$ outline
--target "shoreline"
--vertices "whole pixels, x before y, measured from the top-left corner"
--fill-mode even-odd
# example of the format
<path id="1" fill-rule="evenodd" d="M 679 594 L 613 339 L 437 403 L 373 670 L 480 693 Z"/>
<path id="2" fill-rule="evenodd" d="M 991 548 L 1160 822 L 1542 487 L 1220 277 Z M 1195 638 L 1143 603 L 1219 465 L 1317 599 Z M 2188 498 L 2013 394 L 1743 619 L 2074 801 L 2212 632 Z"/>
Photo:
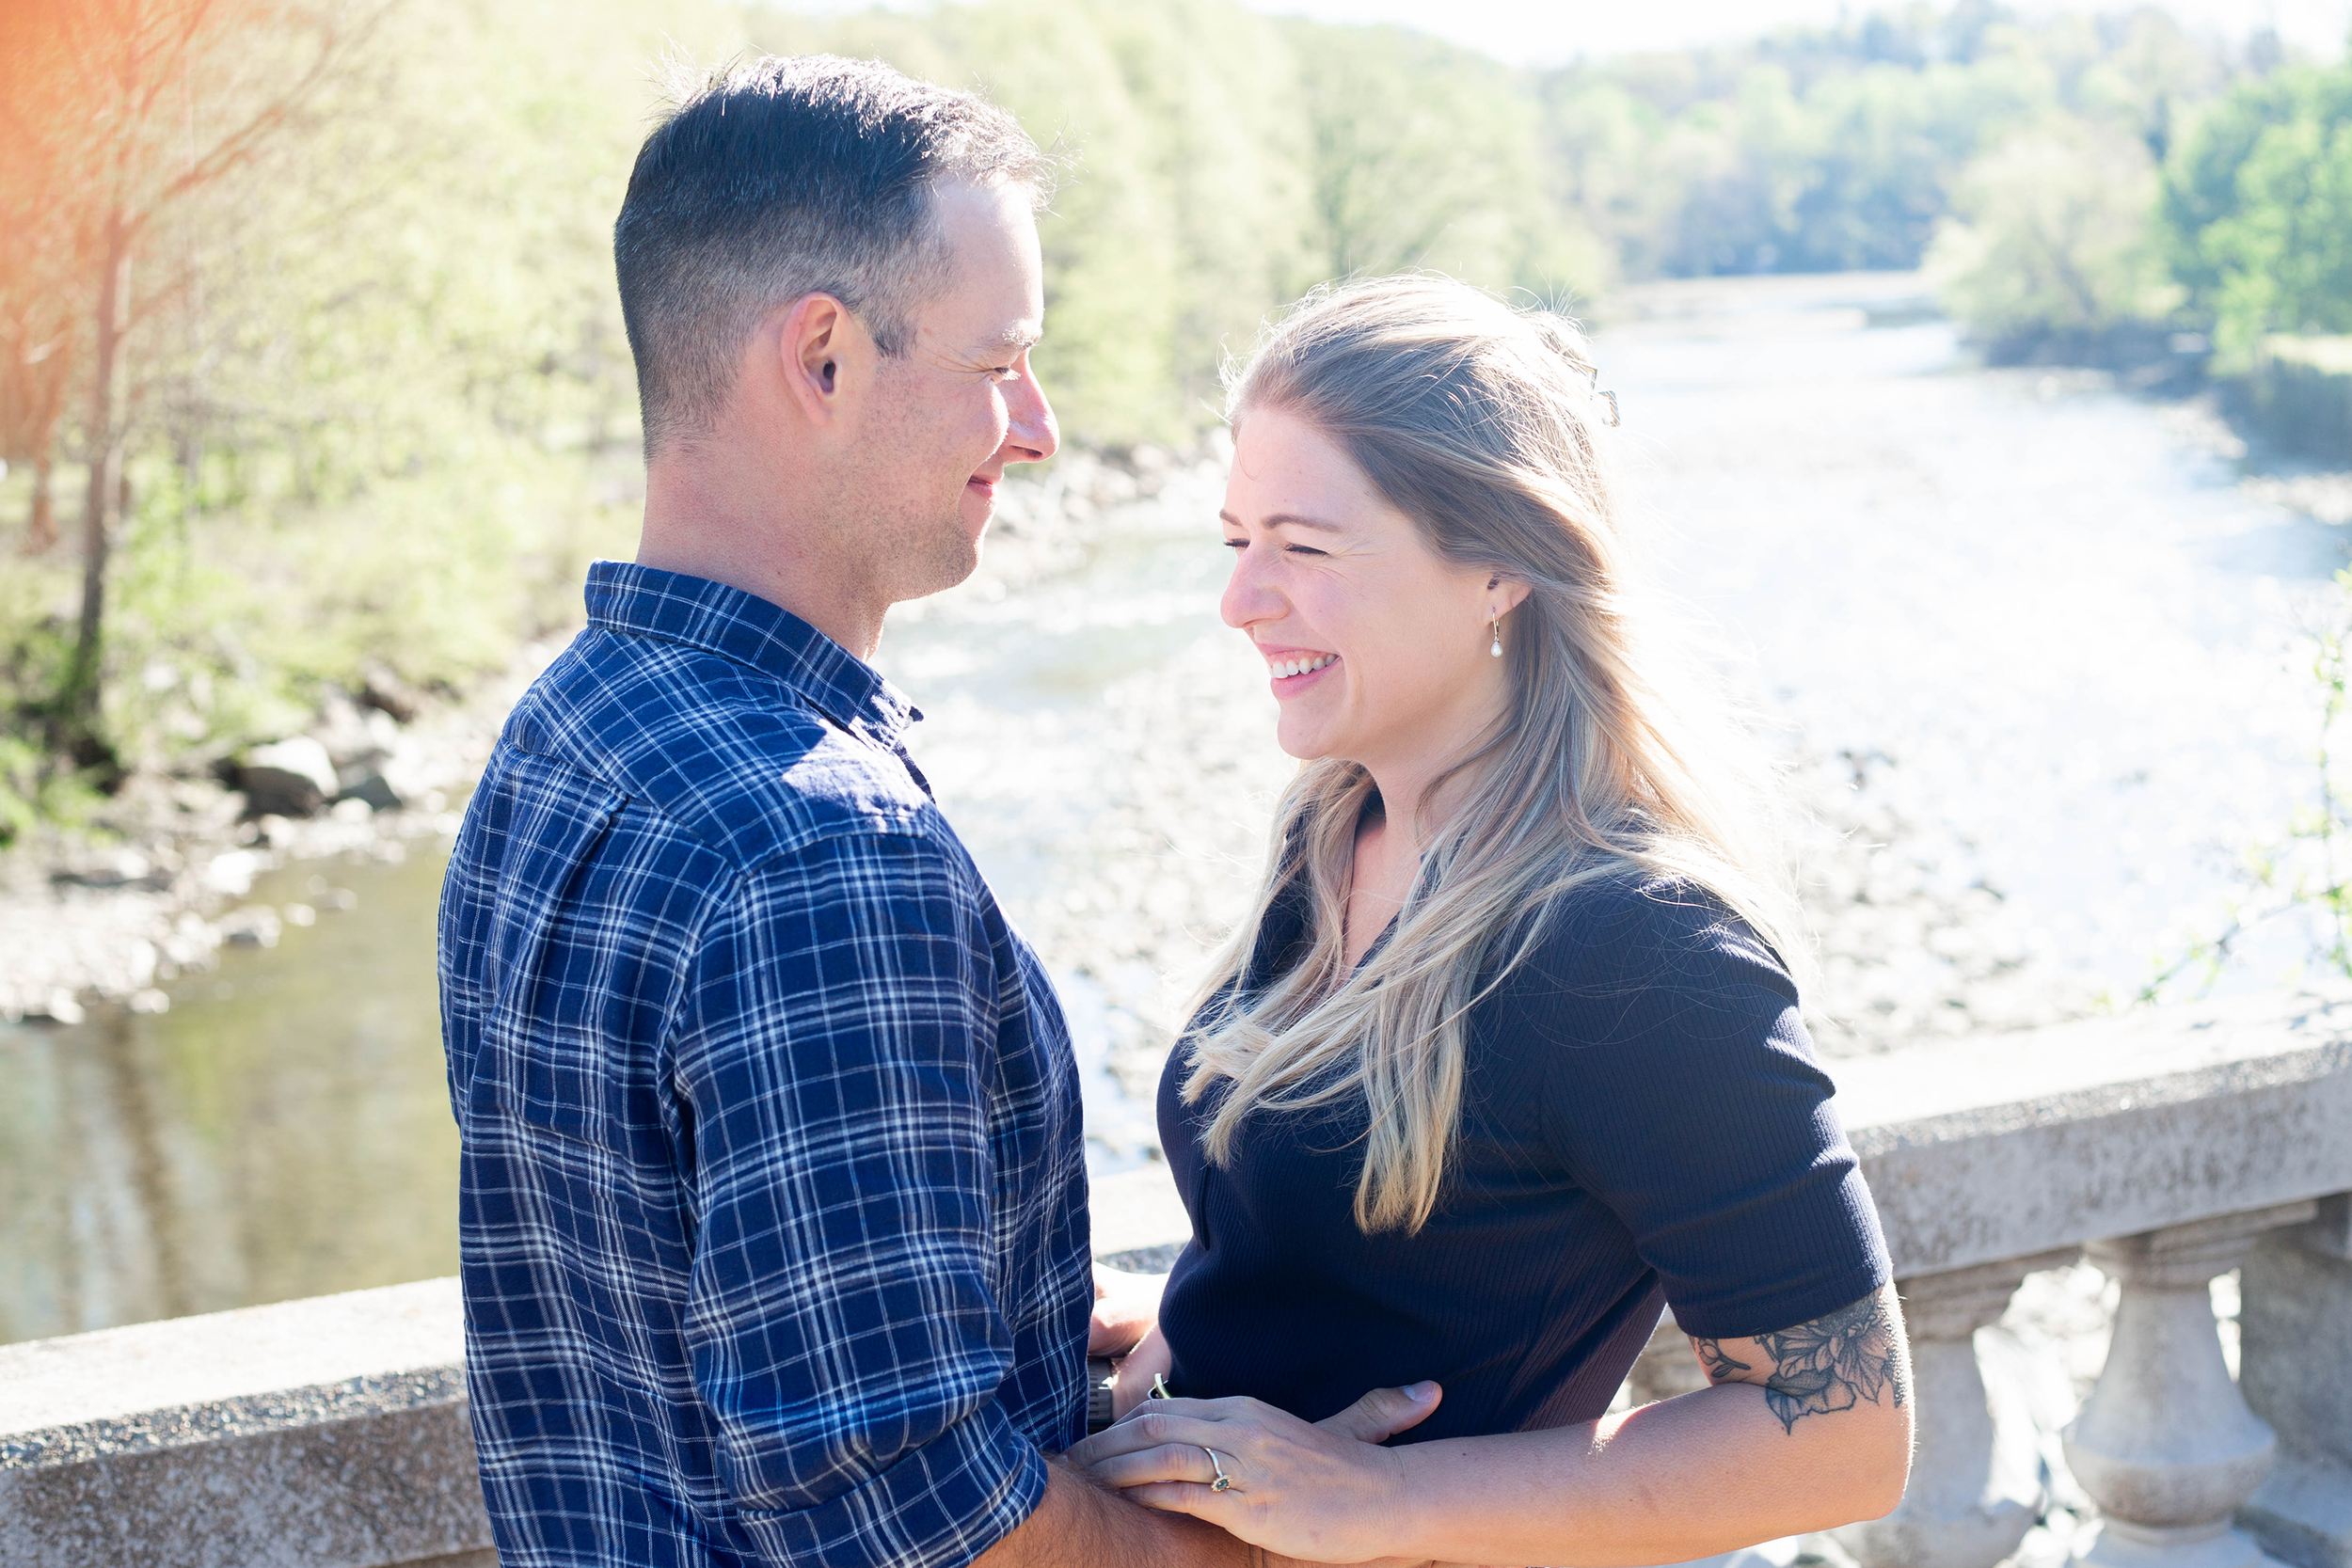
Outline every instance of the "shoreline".
<path id="1" fill-rule="evenodd" d="M 156 1013 L 170 1006 L 163 983 L 214 968 L 224 946 L 275 947 L 285 925 L 307 926 L 324 911 L 307 903 L 281 907 L 246 901 L 257 878 L 291 864 L 354 855 L 396 862 L 414 840 L 455 832 L 453 805 L 471 788 L 515 699 L 571 635 L 568 631 L 524 645 L 513 665 L 459 698 L 424 705 L 404 725 L 339 693 L 294 739 L 312 739 L 338 764 L 362 772 L 376 804 L 353 792 L 312 815 L 248 814 L 246 795 L 213 779 L 135 774 L 80 832 L 44 828 L 0 857 L 0 930 L 8 945 L 8 961 L 0 971 L 0 1021 L 78 1024 L 92 1006 L 113 1004 Z"/>
<path id="2" fill-rule="evenodd" d="M 1185 984 L 1254 879 L 1265 816 L 1289 770 L 1239 692 L 1234 649 L 1210 636 L 1052 712 L 1012 712 L 923 673 L 896 676 L 931 713 L 912 739 L 959 831 L 1025 866 L 999 894 L 1056 972 L 1101 1066 L 1132 1103 L 1148 1104 Z M 457 698 L 424 704 L 406 724 L 336 694 L 304 732 L 346 776 L 365 771 L 385 787 L 380 809 L 350 797 L 314 816 L 247 815 L 244 797 L 209 778 L 135 777 L 96 815 L 96 832 L 41 832 L 0 857 L 0 925 L 11 955 L 0 976 L 0 1019 L 75 1023 L 93 1004 L 160 1011 L 163 981 L 212 968 L 224 945 L 267 946 L 322 911 L 246 901 L 255 878 L 294 863 L 353 855 L 399 860 L 415 840 L 450 832 L 513 701 L 575 633 L 567 626 L 525 646 L 507 669 Z M 1768 713 L 1759 749 L 1776 754 L 1784 848 L 1793 862 L 1819 959 L 1806 1013 L 1824 1057 L 1870 1054 L 1973 1031 L 2028 1028 L 2096 1011 L 2099 1000 L 2044 958 L 1999 889 L 1967 873 L 1972 846 L 1935 808 L 1931 786 L 1883 751 L 1820 752 Z M 1195 453 L 1068 451 L 1046 475 L 1006 484 L 980 567 L 963 586 L 900 610 L 880 661 L 889 667 L 925 639 L 1021 636 L 1009 598 L 1080 599 L 1104 551 L 1149 546 L 1213 502 L 1226 453 L 1213 438 Z M 1050 825 L 1007 791 L 998 758 L 1026 746 L 1059 752 L 1079 786 Z M 2328 520 L 2352 512 L 2352 475 L 2241 475 L 2246 494 Z M 2194 444 L 2225 451 L 2234 438 L 2203 400 L 2187 400 L 2163 415 Z M 1042 601 L 1029 617 L 1056 624 Z"/>
<path id="3" fill-rule="evenodd" d="M 417 697 L 405 723 L 357 693 L 333 692 L 306 727 L 243 754 L 312 741 L 346 783 L 311 815 L 251 811 L 247 793 L 203 775 L 135 774 L 77 830 L 43 825 L 0 854 L 1 1022 L 78 1024 L 93 1006 L 122 1006 L 142 1013 L 167 1009 L 164 982 L 215 968 L 224 946 L 275 947 L 286 925 L 303 926 L 334 908 L 248 902 L 255 879 L 292 864 L 353 856 L 397 862 L 416 840 L 455 834 L 458 807 L 476 784 L 513 703 L 580 629 L 575 622 L 524 644 L 508 666 L 455 698 Z M 1188 459 L 1150 447 L 1119 455 L 1073 450 L 1042 479 L 1019 478 L 1005 487 L 981 568 L 972 580 L 984 592 L 1006 593 L 1084 563 L 1097 521 L 1157 492 L 1168 474 L 1223 457 L 1213 451 Z"/>

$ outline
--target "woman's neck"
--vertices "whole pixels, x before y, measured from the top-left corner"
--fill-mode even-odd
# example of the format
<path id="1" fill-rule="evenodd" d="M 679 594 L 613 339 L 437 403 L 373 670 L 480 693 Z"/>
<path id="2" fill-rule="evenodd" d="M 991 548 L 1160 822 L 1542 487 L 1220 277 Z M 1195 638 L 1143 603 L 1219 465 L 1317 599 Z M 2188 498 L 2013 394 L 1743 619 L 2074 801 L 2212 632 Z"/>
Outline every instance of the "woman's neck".
<path id="1" fill-rule="evenodd" d="M 1371 769 L 1377 795 L 1358 825 L 1343 953 L 1352 968 L 1401 910 L 1420 874 L 1424 846 L 1447 826 L 1465 802 L 1475 781 L 1467 770 L 1445 777 L 1446 763 L 1410 768 Z"/>

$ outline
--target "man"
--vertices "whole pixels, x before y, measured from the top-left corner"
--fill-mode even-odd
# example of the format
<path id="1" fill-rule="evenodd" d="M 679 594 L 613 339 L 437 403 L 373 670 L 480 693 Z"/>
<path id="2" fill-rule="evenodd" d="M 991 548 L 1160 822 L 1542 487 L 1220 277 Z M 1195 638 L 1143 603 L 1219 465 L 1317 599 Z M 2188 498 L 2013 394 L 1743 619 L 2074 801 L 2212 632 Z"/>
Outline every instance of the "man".
<path id="1" fill-rule="evenodd" d="M 1064 1024 L 1036 957 L 1009 925 L 900 744 L 914 711 L 867 664 L 888 607 L 964 578 L 1007 467 L 1053 455 L 1055 420 L 1027 367 L 1043 321 L 1035 210 L 1046 170 L 1035 148 L 1001 111 L 868 64 L 770 59 L 722 73 L 647 139 L 616 226 L 616 267 L 643 400 L 649 484 L 639 560 L 591 569 L 588 627 L 518 704 L 468 814 L 443 895 L 440 975 L 453 1106 L 463 1132 L 461 1234 L 472 1413 L 485 1490 L 504 1565 L 1243 1563 L 1252 1554 L 1222 1533 L 1107 1496 L 1046 1458 L 1081 1435 L 1089 1294 L 1080 1105 Z"/>

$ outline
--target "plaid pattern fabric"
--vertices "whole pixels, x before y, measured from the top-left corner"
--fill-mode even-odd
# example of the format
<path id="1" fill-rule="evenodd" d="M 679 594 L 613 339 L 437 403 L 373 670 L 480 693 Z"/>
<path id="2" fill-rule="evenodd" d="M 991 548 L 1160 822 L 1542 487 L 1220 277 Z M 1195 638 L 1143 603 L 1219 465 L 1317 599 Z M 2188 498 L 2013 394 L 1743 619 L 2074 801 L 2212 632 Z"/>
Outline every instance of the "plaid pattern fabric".
<path id="1" fill-rule="evenodd" d="M 461 1243 L 472 1417 L 485 1495 L 504 1568 L 596 1564 L 963 1565 L 1027 1517 L 1046 1484 L 1041 1455 L 1082 1435 L 1089 1278 L 1080 1098 L 1063 1020 L 1037 958 L 1009 924 L 898 744 L 914 710 L 871 669 L 784 610 L 724 585 L 602 562 L 588 579 L 589 626 L 517 705 L 467 815 L 443 890 L 439 974 L 452 1098 L 462 1133 Z"/>

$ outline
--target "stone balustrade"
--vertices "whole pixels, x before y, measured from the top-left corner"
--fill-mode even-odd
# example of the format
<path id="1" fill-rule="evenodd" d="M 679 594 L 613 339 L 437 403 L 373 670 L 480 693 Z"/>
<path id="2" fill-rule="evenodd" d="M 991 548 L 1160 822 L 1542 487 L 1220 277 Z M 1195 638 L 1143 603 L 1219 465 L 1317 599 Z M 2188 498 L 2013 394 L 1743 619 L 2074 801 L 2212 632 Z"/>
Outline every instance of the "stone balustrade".
<path id="1" fill-rule="evenodd" d="M 1835 1532 L 1864 1568 L 1992 1568 L 2016 1548 L 2044 1501 L 2029 1442 L 1988 1397 L 1973 1341 L 2027 1274 L 2083 1253 L 2121 1287 L 2109 1354 L 2095 1387 L 2063 1437 L 2065 1465 L 2102 1519 L 2074 1560 L 2100 1568 L 2252 1568 L 2267 1556 L 2301 1568 L 2352 1567 L 2352 1280 L 2317 1218 L 2341 1213 L 2352 1183 L 2352 1005 L 2313 1000 L 2095 1022 L 1841 1064 L 1839 1099 L 1881 1209 L 1919 1358 L 1919 1434 L 1912 1486 L 1893 1515 Z M 2241 1388 L 2226 1366 L 2209 1285 L 2248 1260 L 2242 1286 Z"/>
<path id="2" fill-rule="evenodd" d="M 2110 1348 L 2094 1390 L 2064 1434 L 2062 1464 L 2100 1513 L 2075 1560 L 2094 1568 L 2352 1568 L 2352 1004 L 2268 1004 L 2121 1018 L 1840 1063 L 1841 1103 L 1884 1221 L 1913 1336 L 1920 1433 L 1911 1488 L 1892 1515 L 1834 1533 L 1863 1568 L 1992 1568 L 2014 1553 L 2043 1506 L 2050 1464 L 2025 1412 L 1986 1371 L 1980 1337 L 2028 1274 L 2085 1256 L 2121 1286 Z M 371 1568 L 383 1563 L 488 1568 L 494 1561 L 472 1473 L 454 1281 L 440 1280 L 0 1348 L 0 1563 L 29 1568 L 121 1561 L 163 1568 Z M 1159 1166 L 1097 1183 L 1096 1255 L 1122 1267 L 1164 1267 L 1185 1234 L 1184 1214 Z M 2240 1376 L 2228 1369 L 2208 1284 L 2240 1272 Z"/>

